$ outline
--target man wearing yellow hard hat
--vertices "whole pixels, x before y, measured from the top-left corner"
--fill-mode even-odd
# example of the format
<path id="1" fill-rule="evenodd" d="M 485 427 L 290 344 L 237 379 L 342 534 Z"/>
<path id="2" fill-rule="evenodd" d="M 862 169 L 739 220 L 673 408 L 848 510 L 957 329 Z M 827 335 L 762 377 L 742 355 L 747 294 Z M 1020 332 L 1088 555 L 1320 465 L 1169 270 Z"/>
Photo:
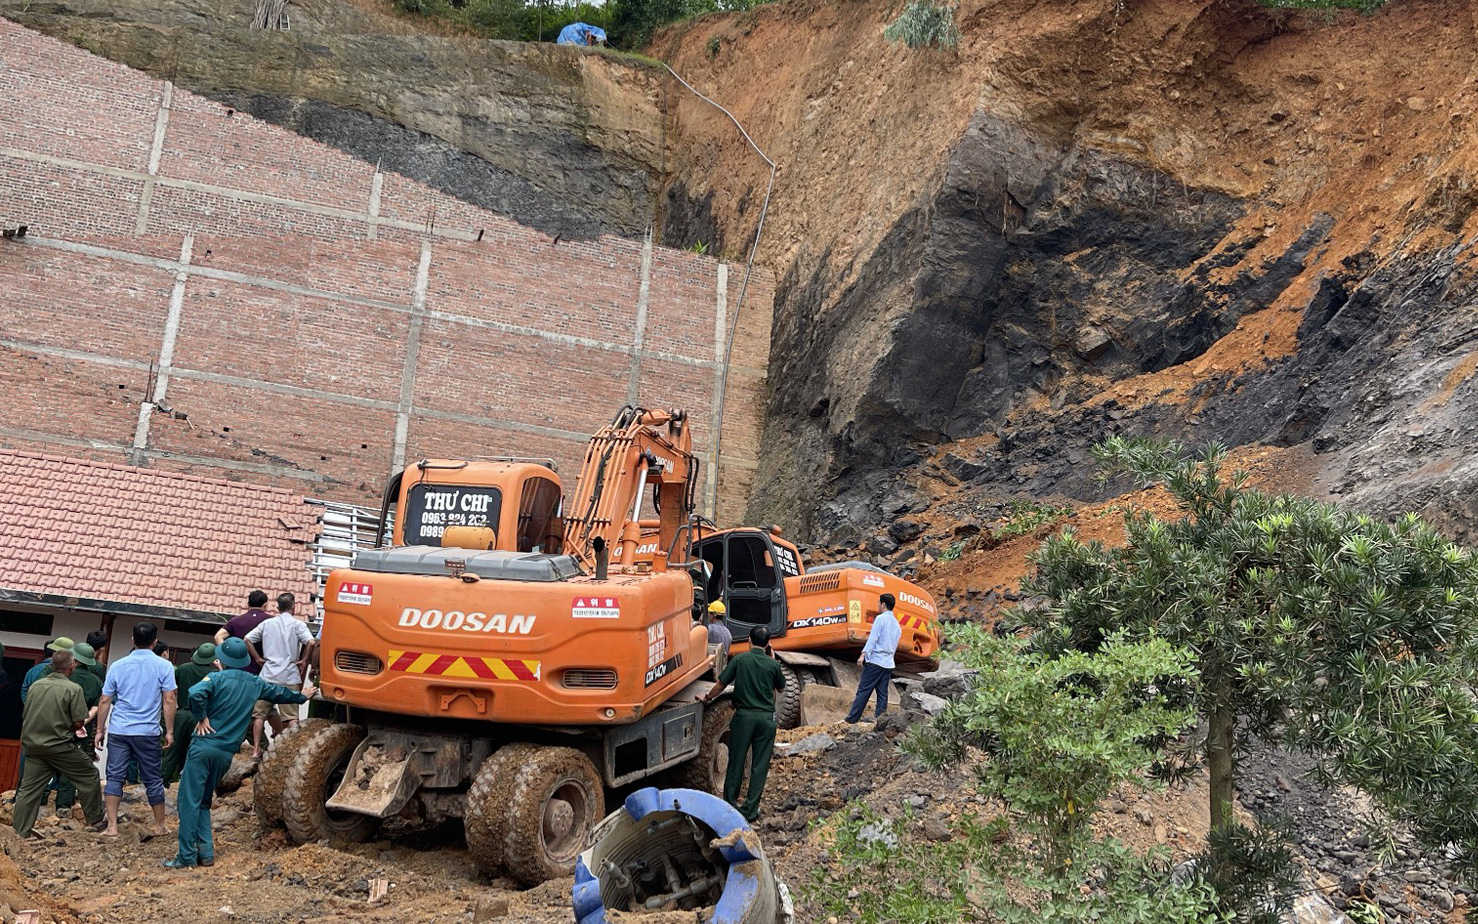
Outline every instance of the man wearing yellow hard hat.
<path id="1" fill-rule="evenodd" d="M 725 622 L 726 614 L 726 605 L 720 600 L 715 600 L 708 605 L 709 625 L 709 644 L 718 646 L 727 653 L 732 644 L 732 634 Z"/>

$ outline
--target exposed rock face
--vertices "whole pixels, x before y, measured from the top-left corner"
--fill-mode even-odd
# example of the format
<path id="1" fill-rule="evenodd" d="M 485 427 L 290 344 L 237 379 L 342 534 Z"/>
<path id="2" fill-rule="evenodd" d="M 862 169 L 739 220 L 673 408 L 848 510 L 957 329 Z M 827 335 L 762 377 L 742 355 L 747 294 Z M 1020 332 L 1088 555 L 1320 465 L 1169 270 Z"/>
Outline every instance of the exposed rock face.
<path id="1" fill-rule="evenodd" d="M 1054 144 L 1010 123 L 979 112 L 954 152 L 944 181 L 933 198 L 907 214 L 819 324 L 814 323 L 818 283 L 787 277 L 782 287 L 772 362 L 772 413 L 795 422 L 794 445 L 778 446 L 757 497 L 777 497 L 789 481 L 778 457 L 796 453 L 821 471 L 831 458 L 838 497 L 808 525 L 828 535 L 884 514 L 873 486 L 891 481 L 891 472 L 910 461 L 909 446 L 992 432 L 1017 408 L 1085 401 L 1104 378 L 1118 379 L 1184 362 L 1234 328 L 1242 314 L 1267 304 L 1289 283 L 1329 224 L 1321 220 L 1273 265 L 1214 284 L 1211 273 L 1234 263 L 1243 249 L 1226 238 L 1244 206 L 1224 194 L 1189 188 L 1158 172 L 1089 148 Z M 876 307 L 901 300 L 909 309 L 879 312 Z"/>
<path id="2" fill-rule="evenodd" d="M 987 500 L 1022 494 L 1101 498 L 1089 449 L 1109 433 L 1147 434 L 1241 449 L 1296 448 L 1301 468 L 1275 487 L 1335 496 L 1380 514 L 1415 508 L 1461 539 L 1478 536 L 1478 466 L 1462 453 L 1473 437 L 1478 314 L 1466 243 L 1478 227 L 1473 166 L 1478 150 L 1467 125 L 1478 58 L 1452 8 L 1418 2 L 1373 18 L 1297 19 L 1247 3 L 1081 0 L 1047 8 L 1023 0 L 961 5 L 959 50 L 909 52 L 878 38 L 889 11 L 873 7 L 842 16 L 825 4 L 796 2 L 673 30 L 658 42 L 680 71 L 730 101 L 783 167 L 765 250 L 781 271 L 771 364 L 769 422 L 749 519 L 785 523 L 805 537 L 852 545 L 927 503 L 930 471 L 969 482 Z M 705 185 L 689 174 L 693 196 L 714 190 L 716 223 L 732 232 L 753 222 L 722 207 L 761 180 L 736 149 Z M 754 69 L 781 76 L 759 100 L 746 98 L 741 87 Z M 812 35 L 804 60 L 771 49 L 784 34 Z M 679 113 L 678 134 L 707 135 Z M 1376 61 L 1390 79 L 1371 80 Z"/>
<path id="3" fill-rule="evenodd" d="M 398 21 L 323 0 L 291 3 L 292 32 L 250 30 L 253 5 L 237 0 L 222 5 L 186 0 L 149 4 L 80 0 L 34 3 L 0 0 L 0 14 L 333 146 L 554 235 L 586 239 L 605 233 L 638 238 L 652 225 L 656 213 L 662 161 L 662 111 L 657 75 L 648 65 L 546 44 L 486 41 L 412 34 Z"/>
<path id="4" fill-rule="evenodd" d="M 1314 462 L 1297 489 L 1334 495 L 1380 513 L 1417 508 L 1460 537 L 1478 536 L 1478 465 L 1464 452 L 1474 437 L 1476 292 L 1465 249 L 1478 227 L 1471 111 L 1478 107 L 1471 1 L 1394 4 L 1373 17 L 1306 19 L 1226 0 L 971 0 L 959 6 L 960 48 L 916 51 L 882 40 L 891 4 L 790 1 L 672 26 L 653 47 L 693 84 L 725 105 L 780 166 L 758 256 L 782 278 L 773 328 L 766 431 L 748 521 L 782 523 L 803 537 L 856 542 L 926 503 L 919 476 L 935 465 L 990 494 L 1099 496 L 1088 449 L 1109 432 L 1142 433 L 1242 447 L 1296 447 Z M 561 235 L 638 234 L 654 224 L 663 243 L 746 254 L 758 223 L 770 171 L 726 117 L 647 67 L 568 49 L 427 36 L 371 4 L 294 1 L 292 33 L 250 33 L 248 0 L 207 8 L 200 1 L 0 0 L 0 12 Z"/>

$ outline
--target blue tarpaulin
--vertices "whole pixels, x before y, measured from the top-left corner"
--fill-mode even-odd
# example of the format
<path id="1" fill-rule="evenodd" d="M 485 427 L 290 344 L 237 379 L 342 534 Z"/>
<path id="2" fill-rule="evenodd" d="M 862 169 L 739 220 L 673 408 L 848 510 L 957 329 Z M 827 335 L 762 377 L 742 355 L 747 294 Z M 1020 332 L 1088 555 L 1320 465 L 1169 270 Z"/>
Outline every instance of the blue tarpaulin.
<path id="1" fill-rule="evenodd" d="M 606 30 L 581 22 L 575 22 L 563 28 L 559 34 L 557 44 L 568 44 L 583 45 L 592 44 L 590 38 L 594 37 L 594 43 L 604 44 L 607 40 Z"/>

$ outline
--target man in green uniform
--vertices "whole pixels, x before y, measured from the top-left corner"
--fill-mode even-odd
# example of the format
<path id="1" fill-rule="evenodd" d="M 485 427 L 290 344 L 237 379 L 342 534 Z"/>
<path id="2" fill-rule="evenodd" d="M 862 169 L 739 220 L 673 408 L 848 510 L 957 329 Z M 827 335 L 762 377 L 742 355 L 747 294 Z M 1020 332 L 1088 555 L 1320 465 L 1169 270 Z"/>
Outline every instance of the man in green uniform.
<path id="1" fill-rule="evenodd" d="M 175 717 L 173 745 L 164 751 L 162 761 L 162 773 L 166 786 L 179 780 L 193 734 L 196 718 L 189 710 L 187 691 L 206 676 L 215 671 L 216 645 L 208 642 L 197 647 L 193 653 L 191 660 L 175 668 L 175 678 L 181 701 Z"/>
<path id="2" fill-rule="evenodd" d="M 88 708 L 88 735 L 74 739 L 75 744 L 91 763 L 97 761 L 93 738 L 95 731 L 94 716 L 101 696 L 103 681 L 89 668 L 96 663 L 95 650 L 88 643 L 77 643 L 73 649 L 74 659 L 78 665 L 70 679 L 82 689 L 85 704 Z M 77 793 L 76 787 L 63 775 L 58 774 L 55 778 L 56 798 L 56 815 L 71 819 Z"/>
<path id="3" fill-rule="evenodd" d="M 51 673 L 33 682 L 29 691 L 23 714 L 21 740 L 29 759 L 17 795 L 13 815 L 13 828 L 22 838 L 31 836 L 41 803 L 53 774 L 66 776 L 80 793 L 87 823 L 94 831 L 103 831 L 106 825 L 97 770 L 75 743 L 78 731 L 84 728 L 89 716 L 82 689 L 70 679 L 77 665 L 72 650 L 59 650 L 51 657 Z"/>
<path id="4" fill-rule="evenodd" d="M 733 700 L 735 710 L 730 727 L 729 758 L 724 787 L 724 800 L 739 809 L 746 821 L 756 821 L 772 754 L 776 729 L 774 693 L 783 689 L 785 682 L 780 666 L 768 653 L 769 632 L 763 627 L 756 627 L 749 633 L 750 649 L 729 660 L 712 689 L 698 699 L 710 703 L 730 682 L 734 684 Z M 738 800 L 747 761 L 751 765 L 748 791 L 742 806 Z"/>
<path id="5" fill-rule="evenodd" d="M 100 682 L 106 681 L 106 666 L 99 654 L 108 645 L 108 634 L 100 630 L 96 630 L 87 634 L 86 644 L 91 647 L 94 653 L 94 659 L 93 664 L 83 666 L 98 678 Z"/>
<path id="6" fill-rule="evenodd" d="M 301 704 L 317 692 L 312 683 L 305 684 L 301 693 L 267 682 L 244 670 L 252 662 L 245 641 L 228 637 L 215 651 L 215 663 L 223 669 L 210 673 L 190 688 L 187 700 L 191 712 L 198 719 L 181 777 L 178 795 L 178 854 L 162 864 L 173 869 L 213 865 L 214 855 L 210 812 L 213 793 L 245 736 L 257 700 L 280 704 Z"/>

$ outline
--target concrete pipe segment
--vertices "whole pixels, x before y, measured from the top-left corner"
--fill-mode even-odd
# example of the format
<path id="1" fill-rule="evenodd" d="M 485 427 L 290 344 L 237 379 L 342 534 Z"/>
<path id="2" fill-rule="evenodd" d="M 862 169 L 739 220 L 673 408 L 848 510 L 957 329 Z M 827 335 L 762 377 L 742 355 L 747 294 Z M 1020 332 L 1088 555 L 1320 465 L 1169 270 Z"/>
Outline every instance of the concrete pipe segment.
<path id="1" fill-rule="evenodd" d="M 645 788 L 629 795 L 620 809 L 606 817 L 594 830 L 593 846 L 577 859 L 572 904 L 578 924 L 606 924 L 608 909 L 635 913 L 711 908 L 708 924 L 791 924 L 794 913 L 787 888 L 776 877 L 755 832 L 732 806 L 715 796 L 695 790 Z"/>

